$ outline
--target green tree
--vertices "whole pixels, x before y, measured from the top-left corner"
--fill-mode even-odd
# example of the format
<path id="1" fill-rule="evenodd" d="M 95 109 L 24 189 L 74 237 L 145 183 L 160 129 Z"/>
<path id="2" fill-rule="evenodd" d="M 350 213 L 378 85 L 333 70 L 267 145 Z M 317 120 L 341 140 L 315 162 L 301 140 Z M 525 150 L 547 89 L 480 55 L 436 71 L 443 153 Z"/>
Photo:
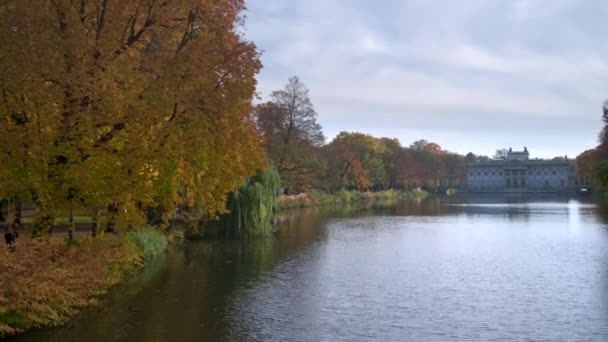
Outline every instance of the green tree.
<path id="1" fill-rule="evenodd" d="M 603 103 L 602 110 L 602 120 L 604 125 L 600 132 L 599 136 L 598 157 L 602 159 L 608 159 L 608 100 Z"/>
<path id="2" fill-rule="evenodd" d="M 504 159 L 508 156 L 509 150 L 510 149 L 504 148 L 496 150 L 495 155 L 494 153 L 493 159 Z"/>
<path id="3" fill-rule="evenodd" d="M 225 237 L 232 238 L 249 238 L 269 235 L 273 230 L 272 221 L 272 217 L 276 208 L 276 198 L 281 184 L 278 172 L 275 166 L 270 166 L 265 170 L 260 170 L 252 177 L 242 187 L 230 194 L 228 201 L 228 207 L 230 212 L 220 216 L 218 223 L 221 229 L 220 234 Z"/>
<path id="4" fill-rule="evenodd" d="M 596 184 L 603 188 L 607 188 L 608 186 L 608 160 L 599 160 L 601 161 L 596 162 L 593 167 L 593 179 Z"/>

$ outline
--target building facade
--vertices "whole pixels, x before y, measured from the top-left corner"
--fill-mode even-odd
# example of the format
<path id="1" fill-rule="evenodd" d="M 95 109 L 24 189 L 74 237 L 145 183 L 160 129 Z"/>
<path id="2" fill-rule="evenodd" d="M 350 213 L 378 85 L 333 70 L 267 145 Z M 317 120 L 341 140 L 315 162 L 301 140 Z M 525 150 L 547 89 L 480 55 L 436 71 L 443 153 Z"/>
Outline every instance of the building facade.
<path id="1" fill-rule="evenodd" d="M 529 151 L 525 147 L 523 151 L 514 151 L 510 149 L 505 159 L 493 160 L 488 162 L 468 163 L 466 167 L 467 186 L 470 191 L 477 192 L 562 192 L 576 189 L 578 181 L 576 177 L 575 161 L 566 158 L 553 160 L 529 159 Z"/>

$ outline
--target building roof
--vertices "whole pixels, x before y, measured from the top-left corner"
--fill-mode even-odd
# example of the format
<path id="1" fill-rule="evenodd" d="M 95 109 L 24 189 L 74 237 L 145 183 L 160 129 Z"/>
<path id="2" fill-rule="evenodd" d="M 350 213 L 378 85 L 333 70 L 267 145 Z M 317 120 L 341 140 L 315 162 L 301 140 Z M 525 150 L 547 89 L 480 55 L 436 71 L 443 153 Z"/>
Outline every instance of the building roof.
<path id="1" fill-rule="evenodd" d="M 575 160 L 563 159 L 529 159 L 529 152 L 526 146 L 522 151 L 515 151 L 511 148 L 509 148 L 508 152 L 504 159 L 494 159 L 487 162 L 475 162 L 467 163 L 466 167 L 486 167 L 509 166 L 575 166 Z"/>

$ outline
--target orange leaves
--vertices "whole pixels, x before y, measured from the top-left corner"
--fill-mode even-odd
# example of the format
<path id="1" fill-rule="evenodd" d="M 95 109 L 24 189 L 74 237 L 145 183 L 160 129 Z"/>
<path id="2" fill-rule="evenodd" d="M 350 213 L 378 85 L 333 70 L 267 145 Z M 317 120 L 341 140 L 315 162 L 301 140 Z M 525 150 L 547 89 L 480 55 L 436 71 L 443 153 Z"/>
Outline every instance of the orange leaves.
<path id="1" fill-rule="evenodd" d="M 0 5 L 0 43 L 11 48 L 0 57 L 0 100 L 1 157 L 13 152 L 10 158 L 0 159 L 7 175 L 26 175 L 18 179 L 2 177 L 6 194 L 45 199 L 36 203 L 39 212 L 51 212 L 45 205 L 52 203 L 60 211 L 77 203 L 102 208 L 113 202 L 130 216 L 140 216 L 140 208 L 161 204 L 170 210 L 175 207 L 177 194 L 187 194 L 185 200 L 210 216 L 224 209 L 226 194 L 235 189 L 264 162 L 265 157 L 259 146 L 259 137 L 251 121 L 251 102 L 256 86 L 255 75 L 260 69 L 259 53 L 254 44 L 245 40 L 238 31 L 244 4 L 239 0 L 216 1 L 182 0 L 168 2 L 154 1 L 43 1 L 23 0 Z M 126 217 L 118 221 L 129 224 Z"/>
<path id="2" fill-rule="evenodd" d="M 428 153 L 430 153 L 434 155 L 439 155 L 443 154 L 443 150 L 442 149 L 438 144 L 434 143 L 429 143 L 424 146 L 424 151 Z"/>
<path id="3" fill-rule="evenodd" d="M 142 261 L 138 250 L 124 239 L 112 236 L 94 239 L 85 237 L 78 241 L 78 246 L 67 246 L 62 237 L 55 237 L 43 240 L 30 240 L 23 238 L 18 241 L 15 252 L 11 252 L 6 248 L 0 249 L 0 285 L 3 290 L 0 294 L 0 335 L 10 335 L 29 328 L 58 324 L 75 313 L 78 309 L 95 302 L 95 296 L 102 294 L 110 287 L 122 279 L 124 269 L 139 265 Z"/>
<path id="4" fill-rule="evenodd" d="M 577 175 L 583 177 L 587 177 L 591 178 L 592 174 L 593 166 L 598 159 L 598 154 L 599 154 L 597 149 L 591 149 L 585 151 L 579 155 L 576 159 L 577 167 Z"/>

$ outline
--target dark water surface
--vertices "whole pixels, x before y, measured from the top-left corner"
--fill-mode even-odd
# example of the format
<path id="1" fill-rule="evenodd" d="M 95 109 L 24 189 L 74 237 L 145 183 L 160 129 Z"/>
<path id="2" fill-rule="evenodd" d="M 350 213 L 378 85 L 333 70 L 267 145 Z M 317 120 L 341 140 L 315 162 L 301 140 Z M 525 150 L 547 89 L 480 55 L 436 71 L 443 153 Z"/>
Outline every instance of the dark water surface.
<path id="1" fill-rule="evenodd" d="M 87 311 L 66 327 L 42 330 L 19 337 L 20 341 L 399 341 L 608 341 L 608 213 L 605 207 L 573 200 L 494 200 L 469 198 L 464 200 L 411 202 L 391 208 L 336 212 L 328 215 L 312 210 L 280 216 L 281 228 L 277 238 L 253 242 L 208 242 L 186 243 L 149 264 L 142 275 L 112 292 L 99 307 Z"/>

